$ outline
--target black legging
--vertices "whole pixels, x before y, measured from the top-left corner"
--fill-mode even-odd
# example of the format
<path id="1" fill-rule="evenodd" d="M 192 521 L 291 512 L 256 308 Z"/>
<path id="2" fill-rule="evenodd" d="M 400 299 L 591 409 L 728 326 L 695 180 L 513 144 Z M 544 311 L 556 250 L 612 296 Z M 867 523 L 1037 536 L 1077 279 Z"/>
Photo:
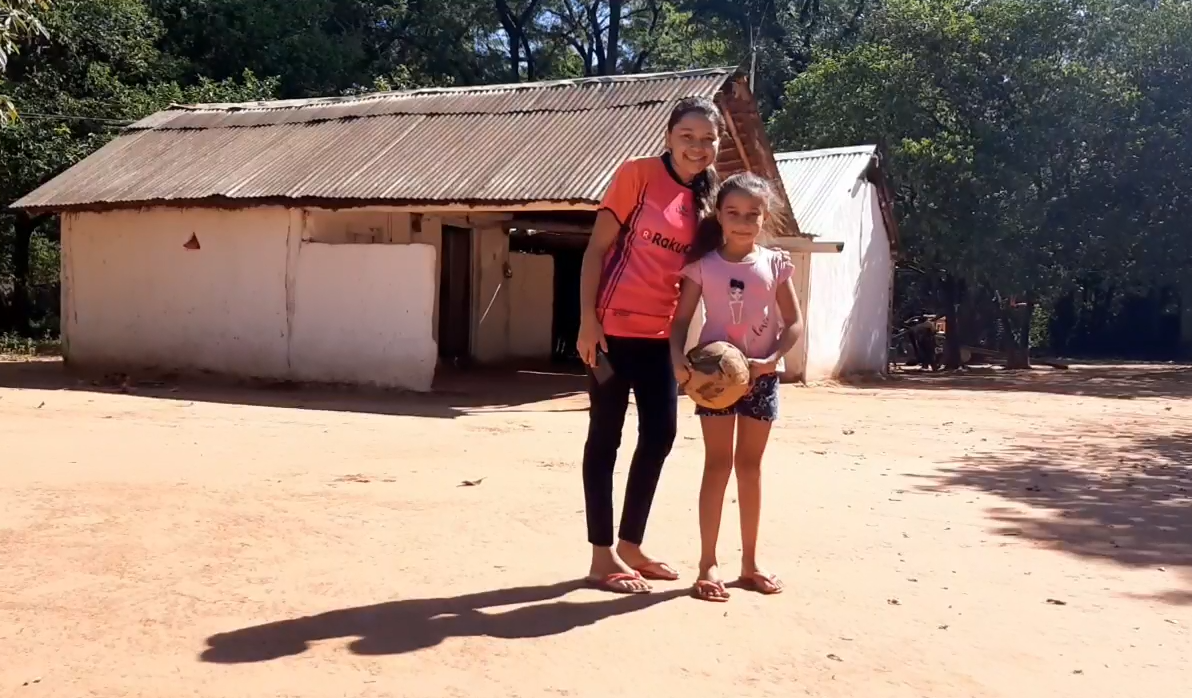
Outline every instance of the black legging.
<path id="1" fill-rule="evenodd" d="M 598 546 L 613 546 L 613 474 L 631 389 L 635 397 L 638 416 L 638 442 L 631 462 L 619 533 L 619 539 L 640 545 L 643 540 L 647 521 L 663 464 L 673 445 L 677 427 L 677 388 L 671 363 L 669 341 L 665 339 L 650 339 L 607 337 L 608 358 L 615 374 L 602 385 L 589 373 L 590 423 L 584 452 L 583 473 L 589 543 Z"/>

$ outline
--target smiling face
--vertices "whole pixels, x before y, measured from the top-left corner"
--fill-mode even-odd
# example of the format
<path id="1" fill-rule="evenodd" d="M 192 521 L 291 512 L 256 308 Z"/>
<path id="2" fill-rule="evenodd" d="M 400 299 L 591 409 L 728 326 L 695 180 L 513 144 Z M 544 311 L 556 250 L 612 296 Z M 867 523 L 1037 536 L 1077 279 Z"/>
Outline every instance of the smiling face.
<path id="1" fill-rule="evenodd" d="M 764 225 L 767 211 L 767 201 L 763 196 L 743 189 L 735 189 L 724 194 L 716 214 L 722 228 L 725 241 L 737 245 L 753 244 L 761 233 Z"/>
<path id="2" fill-rule="evenodd" d="M 719 149 L 719 130 L 717 125 L 709 115 L 697 110 L 686 113 L 675 122 L 668 131 L 666 139 L 667 146 L 671 154 L 672 164 L 677 174 L 687 182 L 714 164 Z"/>

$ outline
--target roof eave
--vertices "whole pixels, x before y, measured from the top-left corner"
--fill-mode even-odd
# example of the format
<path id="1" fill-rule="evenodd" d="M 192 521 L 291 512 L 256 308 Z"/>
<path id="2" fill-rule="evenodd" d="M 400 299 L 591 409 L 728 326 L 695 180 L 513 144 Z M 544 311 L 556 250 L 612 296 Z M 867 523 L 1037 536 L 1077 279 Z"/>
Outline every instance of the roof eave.
<path id="1" fill-rule="evenodd" d="M 801 230 L 777 165 L 775 154 L 760 116 L 755 98 L 749 86 L 747 73 L 741 69 L 736 69 L 726 79 L 719 93 L 728 105 L 721 104 L 721 109 L 739 149 L 744 149 L 749 170 L 769 180 L 777 186 L 785 210 L 783 214 L 787 223 L 777 235 L 782 238 L 813 239 Z M 756 115 L 756 124 L 738 123 L 733 104 L 741 104 L 740 114 Z M 749 135 L 749 140 L 742 142 L 742 135 Z"/>
<path id="2" fill-rule="evenodd" d="M 327 198 L 321 197 L 265 197 L 257 198 L 208 197 L 197 199 L 159 199 L 89 202 L 55 205 L 25 204 L 19 201 L 11 205 L 11 209 L 31 214 L 101 213 L 119 210 L 134 210 L 152 208 L 199 208 L 231 210 L 266 207 L 301 208 L 316 208 L 332 210 L 365 209 L 382 209 L 392 212 L 451 213 L 508 212 L 557 212 L 561 211 L 594 212 L 599 208 L 599 202 L 583 200 L 553 200 L 455 201 Z"/>
<path id="3" fill-rule="evenodd" d="M 226 103 L 172 104 L 164 110 L 229 111 L 251 109 L 290 109 L 331 105 L 396 97 L 405 97 L 548 89 L 553 87 L 580 86 L 594 84 L 613 84 L 682 78 L 692 78 L 722 75 L 727 80 L 740 73 L 740 69 L 733 65 L 698 69 L 638 74 L 561 79 L 545 81 L 488 85 L 424 88 L 378 92 L 352 96 L 339 96 L 281 100 L 272 100 Z"/>

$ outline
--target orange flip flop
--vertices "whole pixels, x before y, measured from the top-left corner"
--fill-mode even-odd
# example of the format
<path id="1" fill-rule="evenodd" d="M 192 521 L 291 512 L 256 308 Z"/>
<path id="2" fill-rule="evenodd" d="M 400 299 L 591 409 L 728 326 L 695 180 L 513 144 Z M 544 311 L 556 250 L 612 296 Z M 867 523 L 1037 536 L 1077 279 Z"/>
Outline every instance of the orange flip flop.
<path id="1" fill-rule="evenodd" d="M 624 573 L 613 573 L 601 578 L 585 578 L 586 583 L 592 587 L 598 590 L 616 594 L 633 595 L 649 593 L 651 589 L 635 589 L 627 585 L 630 583 L 644 581 L 640 575 Z"/>
<path id="2" fill-rule="evenodd" d="M 716 603 L 723 603 L 728 601 L 731 595 L 724 586 L 723 582 L 702 579 L 695 582 L 692 588 L 692 593 L 695 599 Z"/>
<path id="3" fill-rule="evenodd" d="M 633 569 L 643 578 L 652 581 L 677 581 L 680 577 L 679 573 L 673 568 L 666 563 L 654 561 Z"/>
<path id="4" fill-rule="evenodd" d="M 740 577 L 738 581 L 742 587 L 748 590 L 765 595 L 776 595 L 782 593 L 785 588 L 784 584 L 775 574 L 770 574 L 755 573 L 753 574 Z"/>

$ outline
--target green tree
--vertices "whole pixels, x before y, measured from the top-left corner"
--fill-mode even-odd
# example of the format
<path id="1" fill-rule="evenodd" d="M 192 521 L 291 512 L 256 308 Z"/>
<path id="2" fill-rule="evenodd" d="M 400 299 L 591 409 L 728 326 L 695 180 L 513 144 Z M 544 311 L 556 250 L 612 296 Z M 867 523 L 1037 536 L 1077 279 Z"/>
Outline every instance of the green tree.
<path id="1" fill-rule="evenodd" d="M 678 7 L 689 13 L 697 24 L 729 46 L 727 53 L 736 57 L 732 62 L 749 69 L 754 79 L 754 91 L 764 115 L 777 110 L 783 102 L 785 85 L 809 67 L 817 51 L 838 49 L 855 43 L 866 20 L 882 3 L 877 0 L 679 0 Z"/>
<path id="2" fill-rule="evenodd" d="M 500 27 L 492 0 L 282 0 L 147 0 L 155 16 L 162 21 L 164 32 L 160 45 L 175 65 L 177 78 L 186 82 L 203 75 L 217 80 L 237 77 L 246 69 L 258 75 L 277 76 L 282 98 L 325 96 L 371 88 L 379 76 L 387 86 L 398 87 L 486 83 L 499 73 L 502 59 L 494 37 Z"/>
<path id="3" fill-rule="evenodd" d="M 1012 298 L 1025 299 L 1026 327 L 1035 303 L 1052 301 L 1089 264 L 1106 262 L 1111 250 L 1119 249 L 1125 232 L 1111 223 L 1106 206 L 1121 208 L 1115 162 L 1125 144 L 1121 128 L 1135 117 L 1138 99 L 1136 86 L 1099 55 L 1090 55 L 1090 42 L 1101 18 L 1084 3 L 1061 0 L 892 0 L 870 18 L 856 44 L 825 53 L 787 87 L 786 106 L 773 120 L 777 141 L 796 147 L 872 142 L 883 144 L 890 158 L 907 254 L 918 265 L 939 277 L 954 312 L 964 289 L 975 299 L 998 297 L 1008 317 Z M 1029 331 L 1015 333 L 1024 344 Z"/>
<path id="4" fill-rule="evenodd" d="M 30 326 L 30 302 L 35 285 L 53 283 L 57 266 L 56 230 L 50 219 L 20 217 L 7 211 L 13 201 L 97 149 L 118 133 L 119 128 L 174 103 L 256 100 L 276 95 L 277 81 L 259 79 L 247 71 L 237 80 L 216 81 L 204 77 L 186 86 L 165 79 L 173 70 L 155 46 L 163 28 L 141 0 L 58 0 L 42 17 L 48 34 L 25 38 L 9 62 L 5 87 L 21 106 L 24 118 L 0 130 L 0 321 L 26 331 Z"/>
<path id="5" fill-rule="evenodd" d="M 38 35 L 45 35 L 46 31 L 38 16 L 38 12 L 46 10 L 49 4 L 48 0 L 0 0 L 0 86 L 2 86 L 2 77 L 6 71 L 9 57 L 19 52 L 19 42 Z M 0 92 L 0 129 L 9 124 L 17 114 L 11 98 Z"/>

